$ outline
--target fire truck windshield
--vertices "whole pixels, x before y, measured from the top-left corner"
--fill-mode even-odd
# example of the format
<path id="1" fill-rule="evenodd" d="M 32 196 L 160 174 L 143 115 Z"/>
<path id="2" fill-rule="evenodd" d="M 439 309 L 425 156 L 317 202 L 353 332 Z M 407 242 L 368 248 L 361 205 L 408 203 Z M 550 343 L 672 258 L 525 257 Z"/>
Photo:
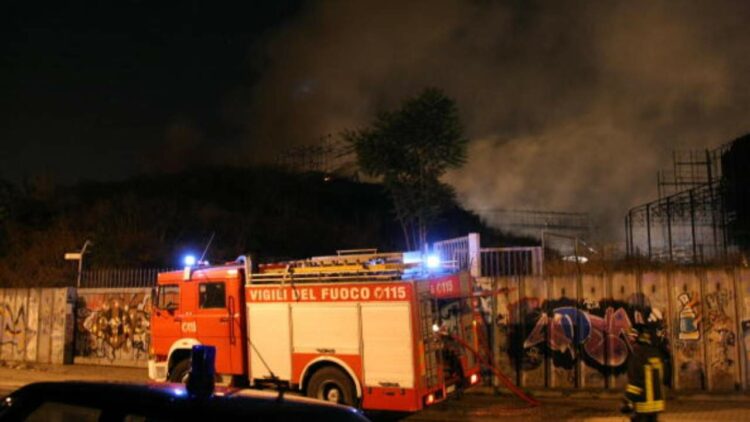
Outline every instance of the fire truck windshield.
<path id="1" fill-rule="evenodd" d="M 179 308 L 180 296 L 180 290 L 179 285 L 173 284 L 168 285 L 160 285 L 157 290 L 155 303 L 157 308 L 167 310 L 175 310 Z"/>

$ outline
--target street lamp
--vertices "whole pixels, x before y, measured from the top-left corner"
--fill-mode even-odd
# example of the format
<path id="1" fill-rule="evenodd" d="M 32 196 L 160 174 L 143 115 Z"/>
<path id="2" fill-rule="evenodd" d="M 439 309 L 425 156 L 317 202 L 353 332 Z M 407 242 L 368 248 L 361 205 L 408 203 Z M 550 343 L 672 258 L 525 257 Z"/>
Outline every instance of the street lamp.
<path id="1" fill-rule="evenodd" d="M 64 258 L 66 260 L 74 261 L 78 261 L 77 287 L 80 288 L 82 274 L 83 258 L 86 251 L 89 246 L 93 246 L 93 242 L 86 240 L 81 250 L 78 252 L 65 253 Z"/>

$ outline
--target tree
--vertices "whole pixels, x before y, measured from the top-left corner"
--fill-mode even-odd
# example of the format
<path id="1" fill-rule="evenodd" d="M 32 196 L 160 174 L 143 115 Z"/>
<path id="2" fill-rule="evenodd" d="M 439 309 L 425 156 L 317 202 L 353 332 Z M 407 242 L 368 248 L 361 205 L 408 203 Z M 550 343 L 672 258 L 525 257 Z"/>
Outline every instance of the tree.
<path id="1" fill-rule="evenodd" d="M 463 130 L 455 101 L 436 88 L 427 88 L 418 95 L 405 100 L 397 110 L 379 112 L 369 127 L 343 132 L 344 139 L 352 145 L 357 155 L 358 163 L 362 171 L 369 176 L 381 178 L 394 203 L 395 215 L 402 228 L 407 248 L 418 247 L 422 249 L 427 243 L 428 228 L 448 205 L 453 203 L 454 193 L 452 187 L 439 181 L 448 169 L 460 167 L 465 161 L 468 140 L 463 137 Z"/>

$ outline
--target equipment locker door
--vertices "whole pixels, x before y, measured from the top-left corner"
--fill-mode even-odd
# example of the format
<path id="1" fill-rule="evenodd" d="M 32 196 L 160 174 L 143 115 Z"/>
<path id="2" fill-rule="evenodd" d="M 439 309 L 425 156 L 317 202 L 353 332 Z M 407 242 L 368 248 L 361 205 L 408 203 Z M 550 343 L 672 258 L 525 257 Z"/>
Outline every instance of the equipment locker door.
<path id="1" fill-rule="evenodd" d="M 281 303 L 262 304 L 254 303 L 247 305 L 247 313 L 248 339 L 250 362 L 249 368 L 251 380 L 258 379 L 268 379 L 272 377 L 271 372 L 281 380 L 291 380 L 291 333 L 289 304 Z"/>
<path id="2" fill-rule="evenodd" d="M 403 388 L 413 388 L 415 384 L 412 324 L 411 323 L 411 312 L 409 302 L 401 303 L 363 303 L 361 308 L 364 369 L 365 386 L 370 387 L 397 386 Z"/>

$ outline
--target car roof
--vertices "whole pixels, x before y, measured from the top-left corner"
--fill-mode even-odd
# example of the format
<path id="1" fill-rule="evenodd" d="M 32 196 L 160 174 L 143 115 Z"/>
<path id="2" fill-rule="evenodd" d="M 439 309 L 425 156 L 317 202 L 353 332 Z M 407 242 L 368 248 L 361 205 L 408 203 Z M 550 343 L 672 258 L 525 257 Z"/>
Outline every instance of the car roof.
<path id="1" fill-rule="evenodd" d="M 289 420 L 294 419 L 309 420 L 354 421 L 367 421 L 361 412 L 353 408 L 285 394 L 281 398 L 278 393 L 245 390 L 219 389 L 211 396 L 203 398 L 199 397 L 191 397 L 183 384 L 156 383 L 146 384 L 104 382 L 68 382 L 47 382 L 30 384 L 14 392 L 10 397 L 19 407 L 30 406 L 35 407 L 45 401 L 100 408 L 112 414 L 132 414 L 163 419 L 178 419 L 217 418 L 231 420 L 237 418 L 247 418 L 252 416 L 253 420 Z"/>

